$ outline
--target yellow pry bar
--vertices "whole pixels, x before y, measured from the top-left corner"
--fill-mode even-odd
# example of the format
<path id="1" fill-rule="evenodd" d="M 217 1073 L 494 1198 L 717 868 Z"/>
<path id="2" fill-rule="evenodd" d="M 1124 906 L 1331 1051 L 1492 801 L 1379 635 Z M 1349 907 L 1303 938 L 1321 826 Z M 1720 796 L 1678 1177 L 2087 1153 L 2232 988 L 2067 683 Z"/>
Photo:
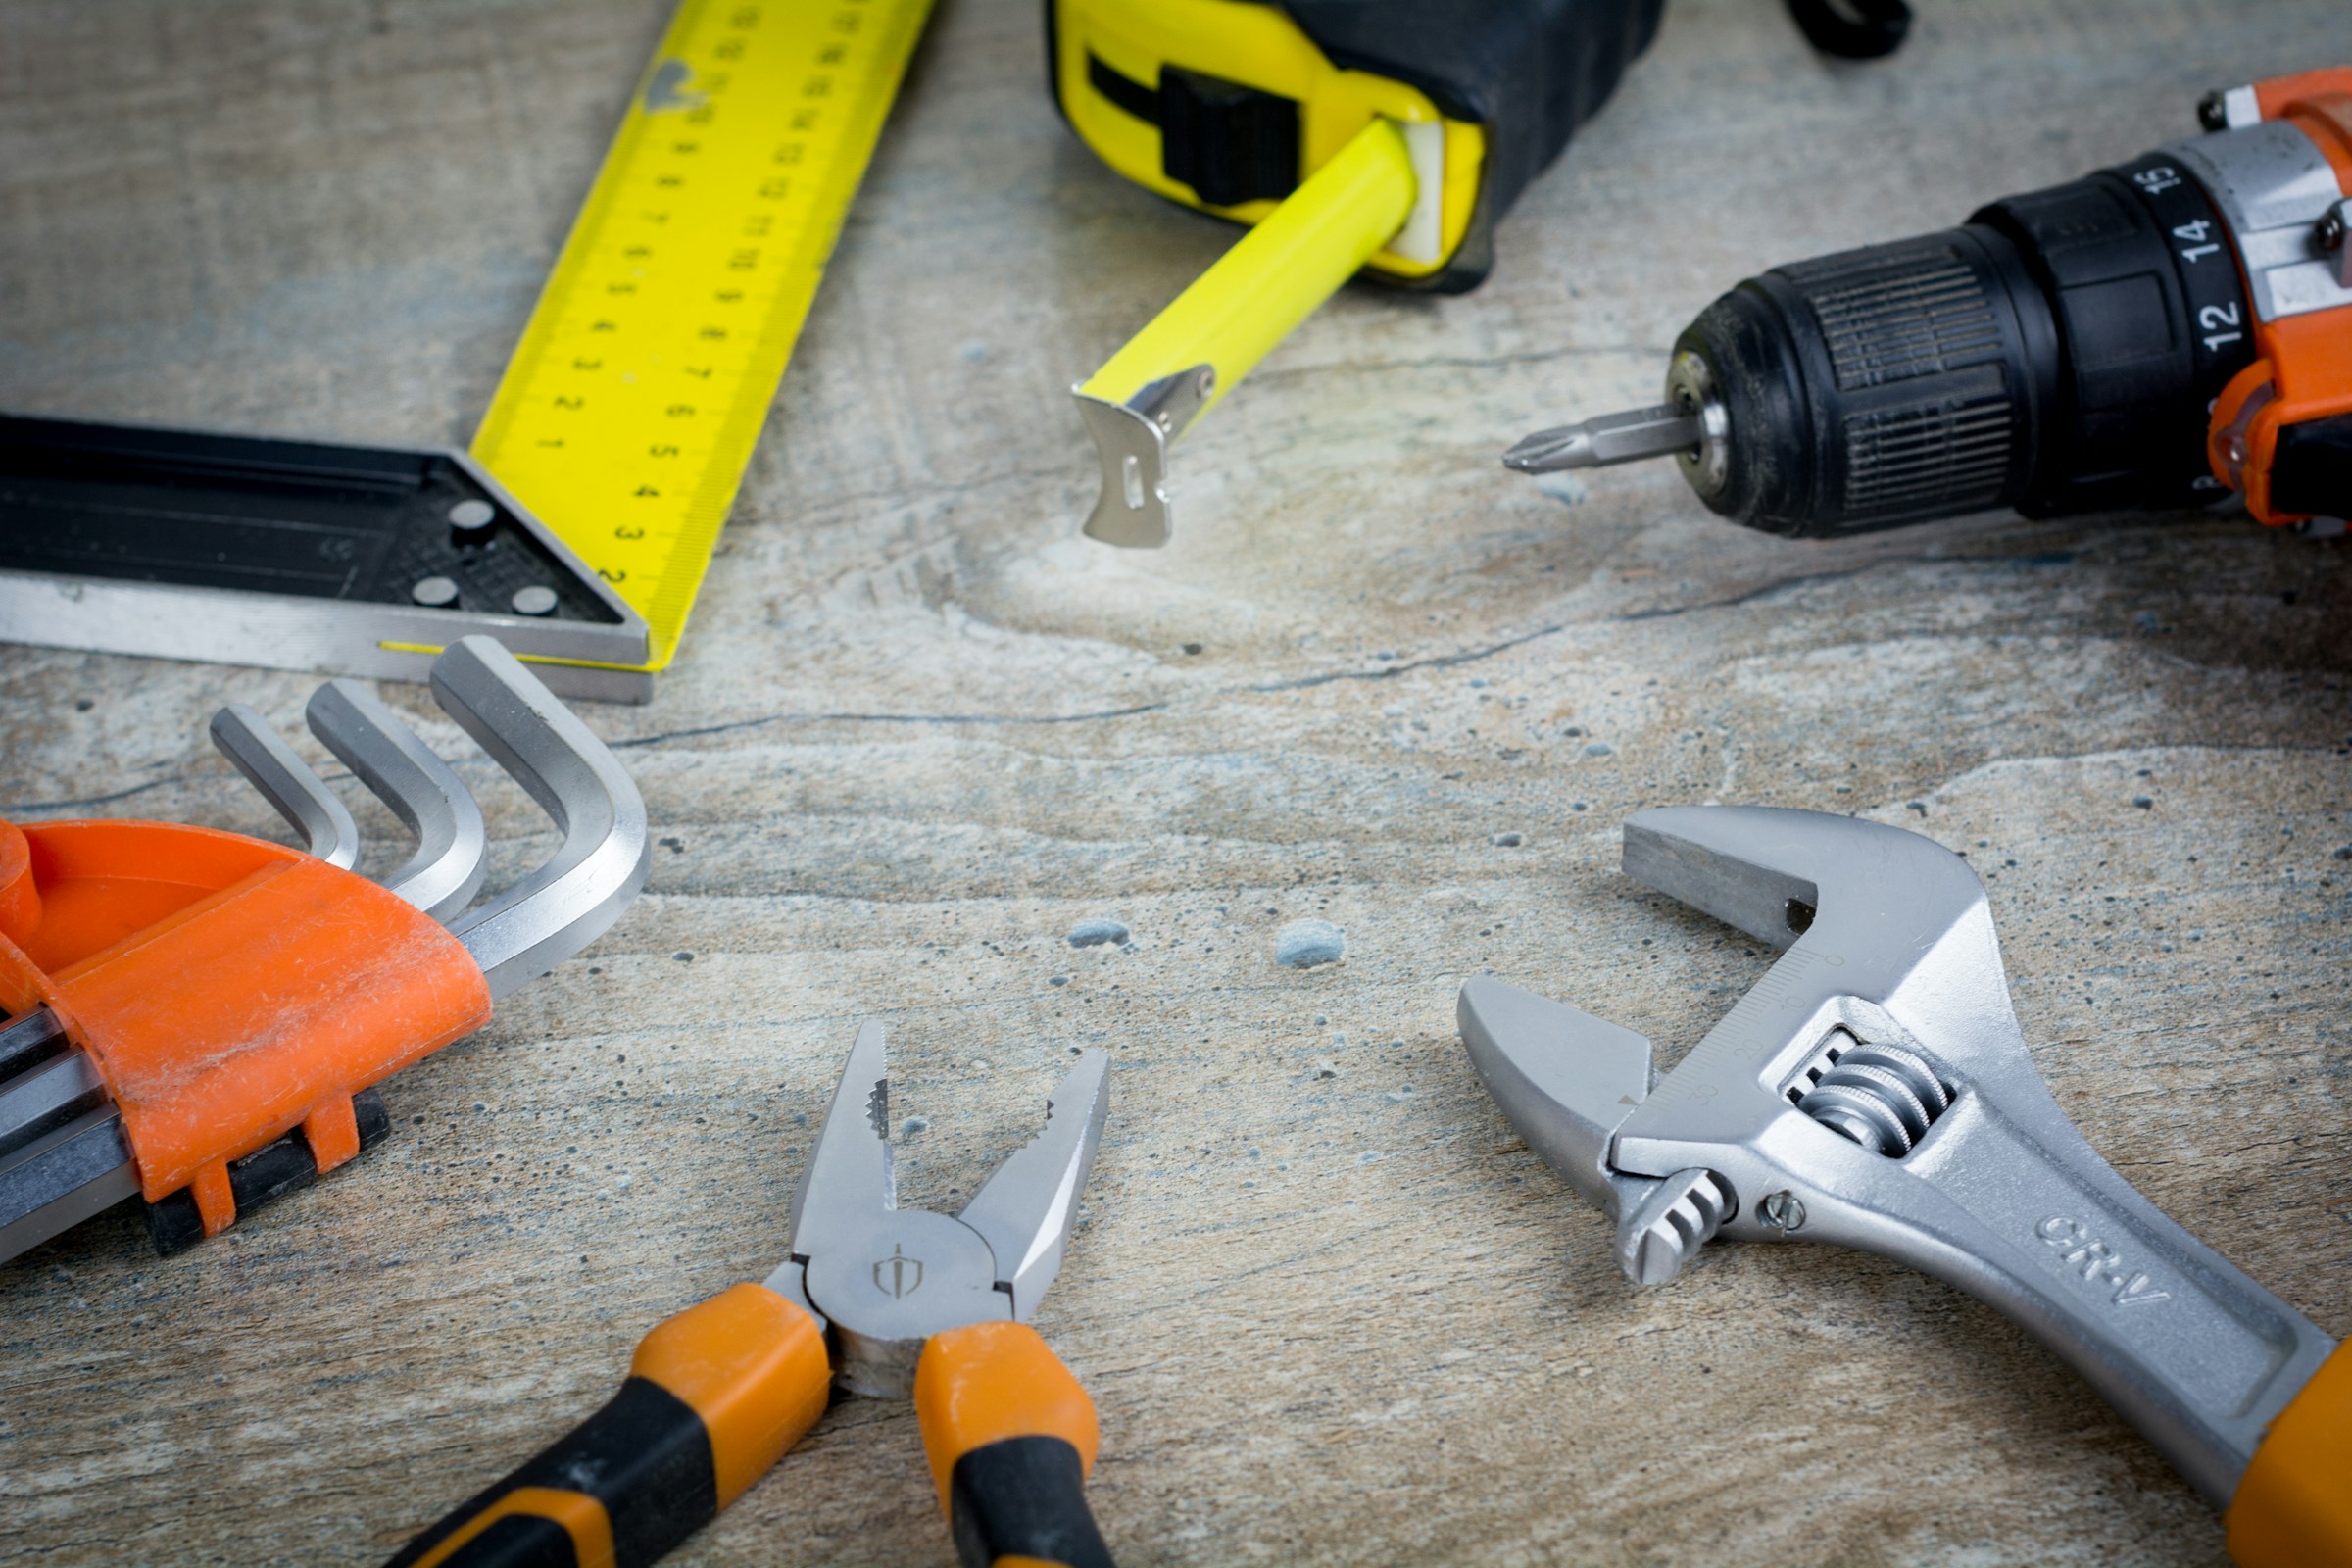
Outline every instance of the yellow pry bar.
<path id="1" fill-rule="evenodd" d="M 646 618 L 651 636 L 649 672 L 670 662 L 797 337 L 930 8 L 930 0 L 683 0 L 632 102 L 471 446 L 474 457 Z"/>

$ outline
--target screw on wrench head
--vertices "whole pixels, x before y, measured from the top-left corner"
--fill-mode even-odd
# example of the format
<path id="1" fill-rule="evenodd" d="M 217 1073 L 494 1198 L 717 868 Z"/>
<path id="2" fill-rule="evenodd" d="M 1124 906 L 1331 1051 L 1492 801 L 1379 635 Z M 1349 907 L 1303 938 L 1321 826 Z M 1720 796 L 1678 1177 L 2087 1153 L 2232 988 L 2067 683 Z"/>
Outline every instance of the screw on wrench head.
<path id="1" fill-rule="evenodd" d="M 1647 810 L 1626 823 L 1627 873 L 1785 952 L 1766 977 L 1654 1088 L 1647 1040 L 1630 1030 L 1486 977 L 1465 984 L 1457 1007 L 1464 1044 L 1480 1076 L 1527 1144 L 1619 1223 L 1619 1265 L 1640 1284 L 1669 1279 L 1711 1235 L 1819 1239 L 1876 1251 L 1942 1278 L 2017 1320 L 2090 1382 L 2212 1500 L 2226 1503 L 2265 1428 L 2333 1348 L 2314 1326 L 2151 1205 L 2080 1138 L 2035 1072 L 2010 1001 L 1985 890 L 1966 861 L 1917 833 L 1831 814 L 1717 806 Z"/>

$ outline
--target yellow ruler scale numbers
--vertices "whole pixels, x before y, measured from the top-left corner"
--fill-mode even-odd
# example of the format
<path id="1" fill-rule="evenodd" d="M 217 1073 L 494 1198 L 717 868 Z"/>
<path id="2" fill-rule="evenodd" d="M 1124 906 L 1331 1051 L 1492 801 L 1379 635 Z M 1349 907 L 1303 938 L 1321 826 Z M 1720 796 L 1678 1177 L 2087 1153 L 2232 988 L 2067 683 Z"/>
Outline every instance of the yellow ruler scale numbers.
<path id="1" fill-rule="evenodd" d="M 819 280 L 930 7 L 930 0 L 684 0 L 621 125 L 471 447 L 473 456 L 648 620 L 653 671 L 669 663 Z"/>

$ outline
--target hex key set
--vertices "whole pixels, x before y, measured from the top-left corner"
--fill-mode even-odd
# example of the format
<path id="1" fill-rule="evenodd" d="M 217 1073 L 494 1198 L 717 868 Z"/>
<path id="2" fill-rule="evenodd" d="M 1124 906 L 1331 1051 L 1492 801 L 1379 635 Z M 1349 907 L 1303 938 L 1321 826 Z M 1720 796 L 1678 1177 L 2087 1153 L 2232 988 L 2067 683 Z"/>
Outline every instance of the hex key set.
<path id="1" fill-rule="evenodd" d="M 347 808 L 255 712 L 232 705 L 213 719 L 214 742 L 306 840 L 304 852 L 196 825 L 102 821 L 0 824 L 0 1261 L 122 1200 L 142 1197 L 158 1250 L 172 1252 L 348 1161 L 388 1130 L 376 1083 L 488 1021 L 494 1002 L 543 974 L 610 929 L 644 884 L 650 844 L 639 791 L 603 743 L 496 642 L 469 636 L 434 661 L 431 686 L 440 705 L 557 822 L 563 843 L 539 869 L 476 906 L 487 847 L 480 809 L 458 776 L 367 688 L 343 679 L 321 686 L 307 708 L 311 729 L 418 838 L 414 855 L 378 884 L 353 872 L 360 840 Z"/>

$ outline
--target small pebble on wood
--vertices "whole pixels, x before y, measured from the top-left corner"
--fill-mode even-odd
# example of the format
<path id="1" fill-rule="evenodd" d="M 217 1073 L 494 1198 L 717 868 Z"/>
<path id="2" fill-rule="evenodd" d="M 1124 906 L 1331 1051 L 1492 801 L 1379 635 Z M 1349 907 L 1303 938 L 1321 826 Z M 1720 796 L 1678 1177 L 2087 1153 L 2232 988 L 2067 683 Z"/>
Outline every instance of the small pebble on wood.
<path id="1" fill-rule="evenodd" d="M 1280 965 L 1303 969 L 1338 961 L 1345 952 L 1344 932 L 1335 925 L 1324 920 L 1310 919 L 1293 922 L 1283 927 L 1277 935 L 1274 956 Z"/>
<path id="2" fill-rule="evenodd" d="M 1067 934 L 1067 942 L 1073 949 L 1109 945 L 1126 946 L 1132 937 L 1129 926 L 1114 919 L 1095 918 L 1081 921 L 1071 927 Z"/>

